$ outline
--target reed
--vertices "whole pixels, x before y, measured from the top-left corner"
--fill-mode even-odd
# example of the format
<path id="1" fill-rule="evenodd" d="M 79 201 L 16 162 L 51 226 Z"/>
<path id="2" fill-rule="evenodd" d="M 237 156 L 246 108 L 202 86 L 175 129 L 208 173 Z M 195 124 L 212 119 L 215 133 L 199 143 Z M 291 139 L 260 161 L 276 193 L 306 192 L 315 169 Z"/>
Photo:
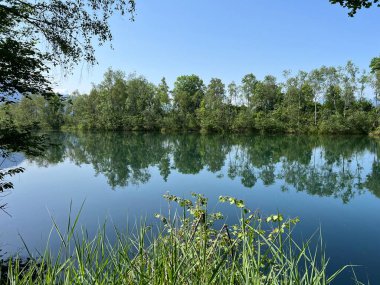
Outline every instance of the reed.
<path id="1" fill-rule="evenodd" d="M 63 233 L 53 220 L 53 227 L 60 238 L 61 244 L 59 250 L 53 254 L 48 245 L 43 253 L 35 257 L 30 252 L 30 257 L 26 260 L 19 257 L 10 258 L 1 267 L 1 284 L 185 284 L 308 284 L 318 285 L 330 284 L 346 267 L 342 268 L 331 275 L 327 275 L 328 260 L 324 255 L 321 236 L 318 244 L 311 246 L 311 239 L 299 244 L 292 237 L 292 230 L 298 219 L 284 219 L 282 215 L 277 214 L 262 218 L 258 212 L 253 212 L 246 208 L 243 201 L 230 197 L 219 197 L 220 202 L 230 204 L 240 210 L 240 221 L 233 225 L 227 225 L 221 212 L 208 213 L 207 200 L 203 195 L 197 194 L 190 200 L 167 194 L 164 198 L 178 206 L 166 215 L 156 214 L 161 224 L 155 229 L 143 223 L 139 224 L 138 231 L 122 232 L 115 228 L 116 241 L 110 242 L 107 237 L 105 227 L 101 227 L 95 237 L 90 239 L 83 228 L 80 232 L 76 230 L 80 213 L 73 220 L 69 220 L 68 226 Z"/>

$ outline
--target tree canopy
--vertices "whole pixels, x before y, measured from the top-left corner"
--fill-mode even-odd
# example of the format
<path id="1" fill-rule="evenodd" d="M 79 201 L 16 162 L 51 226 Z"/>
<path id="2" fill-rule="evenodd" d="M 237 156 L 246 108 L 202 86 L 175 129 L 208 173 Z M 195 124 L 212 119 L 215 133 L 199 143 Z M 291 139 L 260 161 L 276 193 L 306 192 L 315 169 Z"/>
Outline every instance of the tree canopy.
<path id="1" fill-rule="evenodd" d="M 350 10 L 349 15 L 349 16 L 353 17 L 356 14 L 357 10 L 364 8 L 369 8 L 377 4 L 377 7 L 380 7 L 380 5 L 379 0 L 330 0 L 331 3 L 335 4 L 339 4 L 344 7 L 348 8 Z"/>
<path id="2" fill-rule="evenodd" d="M 376 57 L 372 59 L 370 64 L 371 72 L 373 73 L 380 72 L 380 57 Z"/>
<path id="3" fill-rule="evenodd" d="M 123 15 L 129 13 L 133 17 L 135 2 L 131 0 L 57 0 L 47 1 L 0 0 L 0 9 L 0 102 L 12 101 L 12 97 L 36 93 L 44 95 L 52 93 L 51 81 L 48 72 L 52 66 L 61 66 L 65 72 L 70 71 L 72 66 L 82 61 L 92 64 L 96 63 L 95 50 L 94 46 L 112 40 L 112 35 L 109 24 L 109 19 L 116 11 Z"/>

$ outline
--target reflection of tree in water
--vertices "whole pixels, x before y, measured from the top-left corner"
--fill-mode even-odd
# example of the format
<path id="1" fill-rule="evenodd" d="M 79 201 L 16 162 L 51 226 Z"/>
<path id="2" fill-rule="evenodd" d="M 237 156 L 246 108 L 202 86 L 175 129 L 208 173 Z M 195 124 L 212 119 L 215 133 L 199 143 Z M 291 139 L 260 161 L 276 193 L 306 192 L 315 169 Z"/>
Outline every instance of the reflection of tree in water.
<path id="1" fill-rule="evenodd" d="M 171 172 L 170 158 L 167 156 L 162 158 L 161 157 L 160 163 L 159 161 L 158 167 L 160 171 L 160 174 L 163 178 L 166 183 Z"/>
<path id="2" fill-rule="evenodd" d="M 288 160 L 292 161 L 294 160 L 302 164 L 306 164 L 310 162 L 310 155 L 312 150 L 311 139 L 296 137 L 272 136 L 248 136 L 246 137 L 238 137 L 237 147 L 234 147 L 228 158 L 229 164 L 228 174 L 231 179 L 233 179 L 238 176 L 241 177 L 241 182 L 245 187 L 252 188 L 260 178 L 264 185 L 270 185 L 274 184 L 276 180 L 275 165 L 281 162 L 283 157 L 287 157 Z"/>
<path id="3" fill-rule="evenodd" d="M 170 146 L 165 143 L 165 139 L 157 135 L 149 135 L 127 134 L 111 133 L 107 134 L 99 133 L 97 134 L 85 134 L 78 136 L 78 141 L 71 144 L 68 148 L 69 156 L 76 164 L 88 163 L 92 164 L 97 174 L 101 173 L 106 176 L 111 187 L 124 186 L 131 184 L 145 183 L 149 180 L 151 175 L 148 169 L 150 166 L 159 165 L 162 160 L 170 154 Z"/>
<path id="4" fill-rule="evenodd" d="M 372 165 L 372 170 L 371 174 L 367 175 L 367 179 L 365 183 L 364 182 L 364 186 L 368 189 L 375 195 L 380 198 L 380 162 L 378 161 L 374 161 Z"/>
<path id="5" fill-rule="evenodd" d="M 71 136 L 69 134 L 57 132 L 54 132 L 46 136 L 47 141 L 46 142 L 48 146 L 44 150 L 43 154 L 39 156 L 28 157 L 29 159 L 34 161 L 38 166 L 43 167 L 48 167 L 49 165 L 56 164 L 63 162 L 67 156 L 67 145 L 66 143 Z"/>
<path id="6" fill-rule="evenodd" d="M 174 140 L 173 145 L 173 150 L 174 168 L 179 172 L 185 174 L 194 174 L 198 173 L 203 169 L 202 160 L 202 154 L 199 146 L 200 142 L 197 136 L 193 135 L 186 135 L 180 136 Z"/>
<path id="7" fill-rule="evenodd" d="M 278 183 L 283 185 L 283 189 L 292 188 L 312 195 L 336 197 L 346 203 L 365 188 L 380 196 L 380 164 L 376 158 L 380 153 L 379 143 L 374 140 L 363 137 L 333 137 L 279 136 L 217 135 L 203 135 L 193 134 L 173 135 L 130 133 L 88 133 L 68 134 L 57 133 L 50 135 L 53 143 L 44 156 L 31 159 L 44 166 L 68 159 L 78 165 L 91 164 L 97 174 L 103 174 L 112 188 L 148 182 L 151 176 L 150 167 L 157 167 L 164 181 L 168 180 L 173 169 L 182 174 L 196 174 L 203 170 L 214 173 L 220 178 L 220 171 L 226 170 L 229 179 L 239 179 L 244 187 L 253 188 L 259 180 L 266 186 Z M 359 162 L 364 156 L 370 154 L 375 157 L 370 174 L 365 173 Z"/>
<path id="8" fill-rule="evenodd" d="M 111 133 L 79 133 L 75 135 L 58 136 L 64 150 L 62 153 L 61 148 L 51 147 L 47 153 L 42 157 L 32 159 L 41 165 L 42 162 L 50 164 L 60 162 L 67 158 L 78 165 L 87 164 L 91 164 L 95 170 L 96 174 L 100 173 L 107 177 L 109 185 L 113 188 L 120 186 L 125 186 L 132 184 L 146 183 L 150 178 L 150 174 L 148 168 L 151 166 L 160 165 L 162 174 L 170 172 L 170 167 L 165 166 L 165 160 L 167 160 L 170 152 L 170 146 L 162 136 L 152 134 L 146 135 L 131 134 Z M 55 135 L 54 133 L 51 138 L 56 141 Z"/>
<path id="9" fill-rule="evenodd" d="M 371 173 L 367 175 L 366 180 L 364 183 L 364 187 L 371 191 L 373 194 L 380 198 L 380 162 L 379 158 L 380 152 L 380 141 L 375 141 L 372 145 L 372 149 L 375 154 L 372 164 L 372 166 Z"/>
<path id="10" fill-rule="evenodd" d="M 235 178 L 240 176 L 242 185 L 248 188 L 252 188 L 257 182 L 257 178 L 255 174 L 255 170 L 253 166 L 250 162 L 249 158 L 245 149 L 243 146 L 234 146 L 231 152 L 228 156 L 228 177 L 232 179 L 236 179 Z"/>
<path id="11" fill-rule="evenodd" d="M 351 171 L 349 167 L 343 171 L 342 169 L 334 170 L 334 165 L 324 165 L 320 167 L 300 165 L 299 163 L 295 162 L 288 163 L 286 160 L 283 164 L 282 177 L 287 184 L 293 186 L 298 191 L 306 192 L 313 195 L 324 196 L 331 196 L 337 198 L 341 198 L 346 204 L 354 195 L 354 189 L 357 185 L 358 177 Z"/>
<path id="12" fill-rule="evenodd" d="M 230 143 L 228 142 L 228 138 L 220 135 L 201 136 L 193 134 L 176 136 L 173 142 L 173 149 L 174 167 L 179 172 L 185 174 L 196 174 L 205 168 L 209 171 L 213 173 L 220 171 L 224 165 L 226 155 L 230 150 Z"/>
<path id="13" fill-rule="evenodd" d="M 361 193 L 362 185 L 362 167 L 358 161 L 358 157 L 363 155 L 367 149 L 370 142 L 367 138 L 337 138 L 321 137 L 314 147 L 308 164 L 302 164 L 295 160 L 291 161 L 284 159 L 282 166 L 282 174 L 278 177 L 283 179 L 287 184 L 292 186 L 298 191 L 303 191 L 312 195 L 325 196 L 340 198 L 345 204 L 354 197 L 355 193 Z"/>

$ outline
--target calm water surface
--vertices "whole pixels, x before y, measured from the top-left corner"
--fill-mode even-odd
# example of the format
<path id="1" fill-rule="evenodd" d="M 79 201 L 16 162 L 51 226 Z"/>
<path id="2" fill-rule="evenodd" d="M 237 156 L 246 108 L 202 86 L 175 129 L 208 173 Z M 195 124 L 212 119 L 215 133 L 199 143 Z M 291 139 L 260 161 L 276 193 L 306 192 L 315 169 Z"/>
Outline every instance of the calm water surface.
<path id="1" fill-rule="evenodd" d="M 101 133 L 80 134 L 54 133 L 49 135 L 53 144 L 42 157 L 25 157 L 21 154 L 16 154 L 15 161 L 27 171 L 13 179 L 15 189 L 0 201 L 8 204 L 7 210 L 11 216 L 0 214 L 0 248 L 6 253 L 23 252 L 20 235 L 25 239 L 30 249 L 37 250 L 43 249 L 52 224 L 53 217 L 62 228 L 67 223 L 70 203 L 75 213 L 84 201 L 84 206 L 79 222 L 92 233 L 106 220 L 121 229 L 142 216 L 150 223 L 154 223 L 153 214 L 167 209 L 167 204 L 161 197 L 166 191 L 189 198 L 191 192 L 203 193 L 210 198 L 210 205 L 217 206 L 218 195 L 230 195 L 244 200 L 250 209 L 259 209 L 264 214 L 280 212 L 289 217 L 301 217 L 295 231 L 298 239 L 306 239 L 321 227 L 323 233 L 327 256 L 331 258 L 330 265 L 331 271 L 345 264 L 362 265 L 354 269 L 360 280 L 380 285 L 380 142 L 366 137 L 315 137 L 293 136 L 214 135 L 204 136 L 192 134 L 180 135 Z M 348 271 L 334 284 L 351 284 L 352 273 Z M 223 210 L 231 221 L 237 218 L 236 210 L 224 206 Z M 52 248 L 58 244 L 52 238 Z"/>

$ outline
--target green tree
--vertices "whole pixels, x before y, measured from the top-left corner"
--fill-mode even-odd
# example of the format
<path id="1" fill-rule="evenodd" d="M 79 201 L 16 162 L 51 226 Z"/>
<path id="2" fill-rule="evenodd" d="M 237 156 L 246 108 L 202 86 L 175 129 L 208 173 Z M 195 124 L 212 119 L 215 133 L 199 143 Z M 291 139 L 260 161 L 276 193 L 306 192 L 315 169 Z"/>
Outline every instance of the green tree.
<path id="1" fill-rule="evenodd" d="M 174 84 L 173 95 L 174 103 L 174 107 L 178 113 L 179 122 L 183 127 L 187 128 L 194 129 L 198 128 L 198 124 L 195 115 L 195 111 L 199 108 L 204 97 L 204 89 L 205 89 L 203 81 L 196 75 L 184 75 L 177 78 Z"/>
<path id="2" fill-rule="evenodd" d="M 325 95 L 325 101 L 324 105 L 328 110 L 332 111 L 336 114 L 338 113 L 343 114 L 344 102 L 342 98 L 342 91 L 339 85 L 329 85 L 327 88 Z"/>
<path id="3" fill-rule="evenodd" d="M 373 75 L 372 86 L 374 90 L 375 94 L 375 96 L 376 108 L 378 105 L 378 100 L 380 100 L 380 57 L 376 57 L 372 59 L 370 65 L 371 72 Z"/>
<path id="4" fill-rule="evenodd" d="M 169 87 L 166 82 L 166 80 L 164 76 L 161 80 L 160 84 L 157 87 L 157 93 L 161 106 L 165 113 L 166 113 L 170 110 L 171 106 L 170 107 Z"/>
<path id="5" fill-rule="evenodd" d="M 325 67 L 323 67 L 319 69 L 312 70 L 309 75 L 309 83 L 312 90 L 314 107 L 314 124 L 316 127 L 317 123 L 317 115 L 318 111 L 317 108 L 318 104 L 321 99 L 324 92 L 325 86 L 324 87 L 325 79 Z"/>
<path id="6" fill-rule="evenodd" d="M 11 104 L 7 107 L 9 112 L 6 116 L 11 116 L 18 128 L 22 128 L 31 124 L 38 126 L 42 128 L 46 128 L 47 126 L 44 115 L 44 108 L 47 103 L 43 97 L 39 95 L 30 95 L 32 96 L 22 98 L 17 104 Z"/>
<path id="7" fill-rule="evenodd" d="M 49 98 L 48 99 L 45 105 L 44 111 L 43 116 L 44 114 L 44 119 L 49 126 L 51 128 L 58 131 L 63 124 L 64 122 L 64 105 L 62 97 L 59 96 L 55 94 Z"/>
<path id="8" fill-rule="evenodd" d="M 331 3 L 336 4 L 340 4 L 340 5 L 349 9 L 350 9 L 350 12 L 347 14 L 351 17 L 352 17 L 356 14 L 357 10 L 364 8 L 369 8 L 375 4 L 379 2 L 379 0 L 330 0 Z M 377 7 L 380 7 L 380 4 L 377 4 Z"/>
<path id="9" fill-rule="evenodd" d="M 256 84 L 257 86 L 258 81 L 255 76 L 251 73 L 246 75 L 242 78 L 241 84 L 241 88 L 242 96 L 245 100 L 245 103 L 248 107 L 250 110 L 253 106 L 253 100 L 255 92 Z"/>
<path id="10" fill-rule="evenodd" d="M 84 129 L 88 130 L 97 128 L 96 123 L 99 112 L 97 112 L 97 103 L 96 105 L 98 99 L 96 93 L 92 89 L 89 95 L 85 94 L 80 94 L 76 92 L 71 94 L 70 98 L 72 102 L 71 111 L 69 115 L 69 119 L 66 121 L 70 122 L 70 126 L 74 128 Z"/>
<path id="11" fill-rule="evenodd" d="M 237 85 L 233 80 L 228 86 L 228 104 L 238 105 L 239 103 L 240 98 L 239 89 Z"/>
<path id="12" fill-rule="evenodd" d="M 225 119 L 226 111 L 226 107 L 225 103 L 226 97 L 225 86 L 221 80 L 217 78 L 212 78 L 208 86 L 207 86 L 205 95 L 200 107 L 197 111 L 201 127 L 204 131 L 213 130 L 224 131 L 226 127 L 226 117 Z"/>
<path id="13" fill-rule="evenodd" d="M 98 104 L 96 107 L 99 114 L 99 124 L 105 129 L 122 129 L 123 125 L 123 117 L 126 110 L 126 106 L 125 102 L 127 98 L 126 82 L 125 77 L 125 73 L 121 71 L 115 71 L 109 68 L 104 75 L 103 81 L 99 85 L 94 87 L 95 91 L 92 95 L 95 96 L 99 96 Z"/>
<path id="14" fill-rule="evenodd" d="M 157 94 L 155 85 L 147 80 L 145 77 L 132 75 L 127 81 L 126 88 L 127 96 L 125 104 L 126 108 L 126 116 L 124 116 L 124 128 L 131 129 L 129 128 L 142 130 L 144 129 L 149 130 L 156 129 L 162 115 L 162 111 L 160 102 L 160 98 Z"/>
<path id="15" fill-rule="evenodd" d="M 317 104 L 313 100 L 314 95 L 310 87 L 310 83 L 307 81 L 308 73 L 303 71 L 299 71 L 297 75 L 292 77 L 291 77 L 289 72 L 285 72 L 286 81 L 284 85 L 284 98 L 282 108 L 281 110 L 285 117 L 288 124 L 288 130 L 292 132 L 296 131 L 299 132 L 309 123 L 304 122 L 306 114 L 312 104 Z"/>
<path id="16" fill-rule="evenodd" d="M 101 1 L 95 0 L 37 1 L 2 0 L 0 4 L 0 50 L 1 54 L 0 67 L 0 85 L 1 101 L 8 101 L 12 95 L 17 94 L 26 95 L 30 93 L 50 94 L 52 90 L 49 77 L 46 75 L 50 67 L 59 65 L 68 71 L 73 65 L 83 60 L 91 64 L 96 63 L 94 43 L 102 44 L 111 40 L 112 36 L 109 24 L 109 19 L 116 11 L 122 14 L 133 13 L 135 6 L 134 0 L 125 1 L 121 0 L 109 0 Z M 47 45 L 47 49 L 41 49 Z"/>
<path id="17" fill-rule="evenodd" d="M 344 104 L 342 96 L 342 89 L 340 85 L 341 81 L 340 73 L 338 69 L 334 67 L 324 67 L 325 79 L 325 90 L 324 99 L 325 103 L 324 104 L 325 108 L 332 112 L 337 113 L 343 113 L 343 108 Z"/>
<path id="18" fill-rule="evenodd" d="M 240 95 L 239 88 L 236 83 L 233 80 L 227 87 L 227 115 L 226 119 L 228 127 L 231 128 L 233 124 L 234 119 L 238 111 L 238 106 L 240 99 Z"/>
<path id="19" fill-rule="evenodd" d="M 276 81 L 276 77 L 269 75 L 265 76 L 263 81 L 259 81 L 256 83 L 254 95 L 252 99 L 252 103 L 255 110 L 260 111 L 268 112 L 274 110 L 276 105 L 281 99 L 281 90 Z"/>
<path id="20" fill-rule="evenodd" d="M 355 100 L 355 93 L 356 93 L 358 89 L 357 80 L 359 70 L 358 67 L 354 65 L 352 61 L 348 61 L 345 67 L 341 69 L 342 82 L 343 86 L 342 91 L 342 95 L 344 103 L 343 116 L 345 117 L 348 109 L 354 104 Z"/>

